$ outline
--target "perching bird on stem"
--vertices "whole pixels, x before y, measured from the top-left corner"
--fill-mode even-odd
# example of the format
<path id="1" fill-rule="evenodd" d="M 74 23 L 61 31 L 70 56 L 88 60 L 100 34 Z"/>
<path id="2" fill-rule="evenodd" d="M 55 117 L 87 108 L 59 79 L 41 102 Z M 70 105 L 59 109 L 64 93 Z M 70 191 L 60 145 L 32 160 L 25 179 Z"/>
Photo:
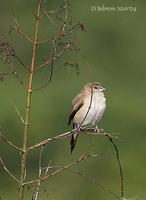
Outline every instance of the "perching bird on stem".
<path id="1" fill-rule="evenodd" d="M 105 110 L 106 106 L 106 99 L 104 95 L 105 88 L 101 86 L 102 85 L 98 82 L 91 82 L 93 83 L 86 84 L 82 89 L 78 95 L 73 99 L 72 104 L 73 108 L 71 113 L 69 117 L 69 121 L 68 124 L 70 124 L 72 120 L 73 122 L 73 126 L 74 132 L 71 138 L 70 145 L 71 143 L 71 154 L 73 150 L 76 144 L 76 143 L 79 133 L 80 128 L 83 127 L 90 125 L 95 128 L 95 131 L 99 132 L 98 128 L 96 124 L 98 123 L 102 116 Z"/>

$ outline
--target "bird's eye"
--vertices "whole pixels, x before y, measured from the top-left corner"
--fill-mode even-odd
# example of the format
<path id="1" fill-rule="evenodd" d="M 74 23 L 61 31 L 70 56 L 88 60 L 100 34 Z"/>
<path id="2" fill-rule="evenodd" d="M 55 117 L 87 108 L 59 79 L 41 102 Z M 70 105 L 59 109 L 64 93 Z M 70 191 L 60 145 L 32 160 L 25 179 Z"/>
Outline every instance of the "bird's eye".
<path id="1" fill-rule="evenodd" d="M 98 89 L 98 87 L 96 86 L 94 86 L 94 89 Z"/>

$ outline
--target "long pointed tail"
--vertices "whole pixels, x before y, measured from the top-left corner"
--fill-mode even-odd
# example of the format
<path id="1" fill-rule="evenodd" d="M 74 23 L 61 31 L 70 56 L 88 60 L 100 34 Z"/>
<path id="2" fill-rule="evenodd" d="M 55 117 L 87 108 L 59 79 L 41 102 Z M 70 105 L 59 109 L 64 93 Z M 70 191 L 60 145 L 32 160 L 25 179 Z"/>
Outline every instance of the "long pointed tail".
<path id="1" fill-rule="evenodd" d="M 76 144 L 77 139 L 79 134 L 79 132 L 75 133 L 71 136 L 70 144 L 71 146 L 71 154 Z"/>

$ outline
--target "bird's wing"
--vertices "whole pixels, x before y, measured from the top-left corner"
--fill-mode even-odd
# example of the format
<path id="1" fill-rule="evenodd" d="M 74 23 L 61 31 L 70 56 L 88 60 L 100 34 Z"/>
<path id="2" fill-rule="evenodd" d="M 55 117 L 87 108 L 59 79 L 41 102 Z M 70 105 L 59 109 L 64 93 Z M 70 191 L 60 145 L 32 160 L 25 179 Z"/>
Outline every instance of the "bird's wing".
<path id="1" fill-rule="evenodd" d="M 68 124 L 70 124 L 75 115 L 84 104 L 84 95 L 82 94 L 77 95 L 75 98 L 74 98 L 72 102 L 73 108 L 71 114 L 70 113 Z"/>

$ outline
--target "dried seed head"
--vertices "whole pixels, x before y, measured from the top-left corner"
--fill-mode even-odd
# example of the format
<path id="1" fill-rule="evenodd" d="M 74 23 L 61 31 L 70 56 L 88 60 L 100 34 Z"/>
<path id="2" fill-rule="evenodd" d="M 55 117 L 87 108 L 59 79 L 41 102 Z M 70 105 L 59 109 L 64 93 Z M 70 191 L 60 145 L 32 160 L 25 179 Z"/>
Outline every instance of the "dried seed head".
<path id="1" fill-rule="evenodd" d="M 15 56 L 15 52 L 13 47 L 7 42 L 3 42 L 1 43 L 0 44 L 0 58 L 4 60 L 6 61 L 4 62 L 11 63 L 13 59 Z"/>

